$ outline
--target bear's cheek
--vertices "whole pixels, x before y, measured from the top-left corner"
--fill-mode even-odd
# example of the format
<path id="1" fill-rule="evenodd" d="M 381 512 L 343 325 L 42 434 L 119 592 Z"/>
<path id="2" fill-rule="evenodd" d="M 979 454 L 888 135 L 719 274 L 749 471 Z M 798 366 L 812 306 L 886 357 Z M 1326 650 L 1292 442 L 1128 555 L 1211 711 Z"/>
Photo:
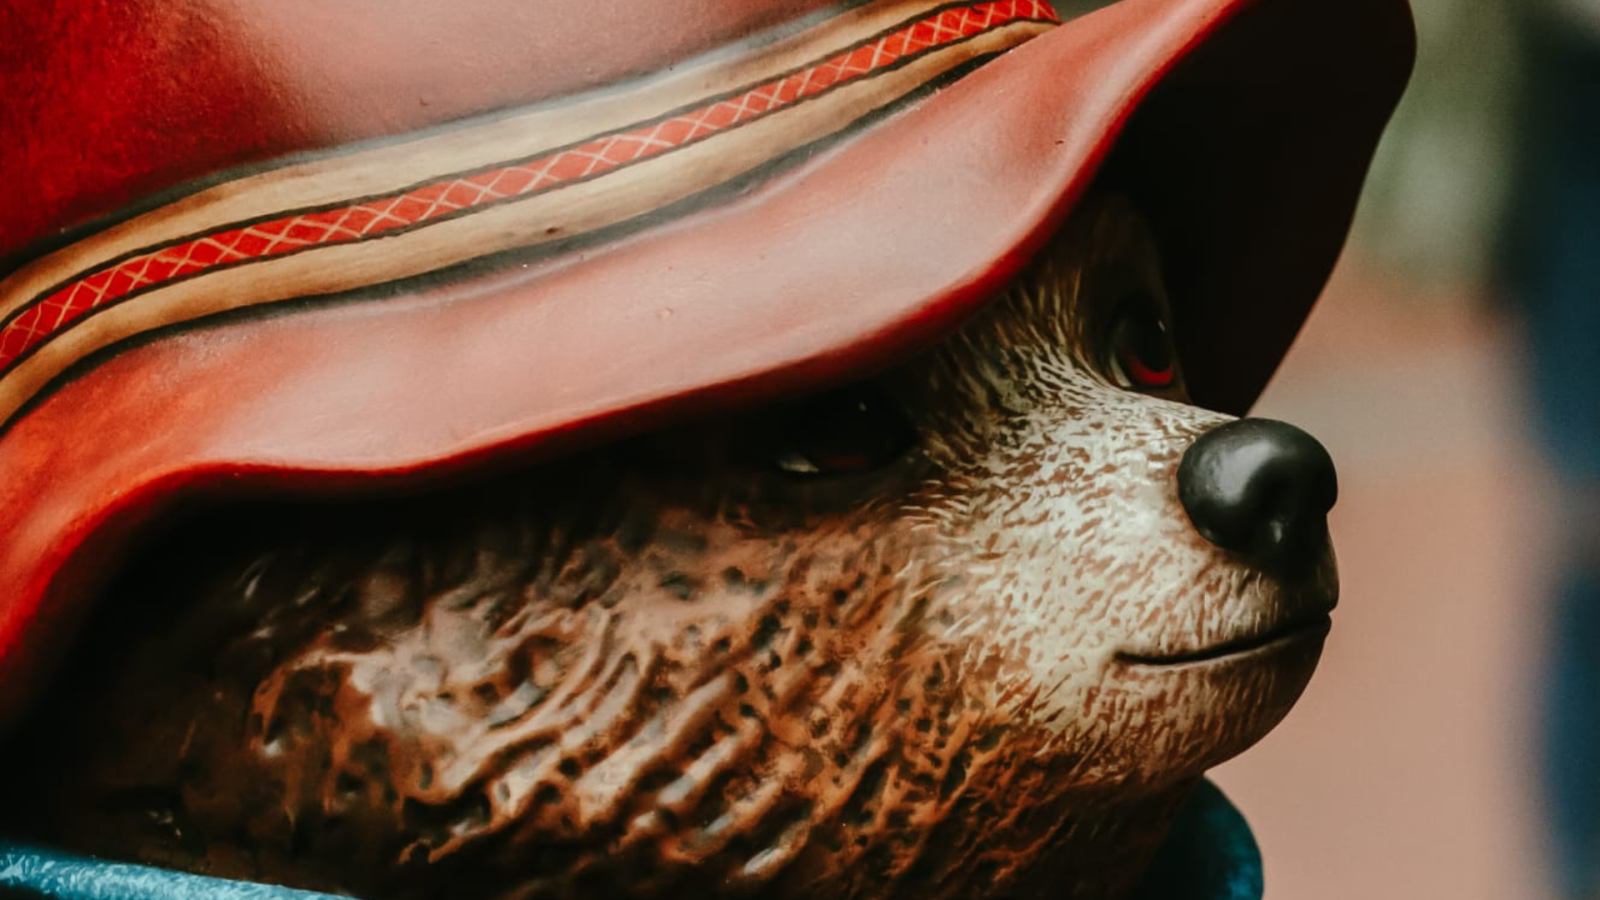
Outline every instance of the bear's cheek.
<path id="1" fill-rule="evenodd" d="M 1051 735 L 1039 751 L 1071 771 L 1066 780 L 1087 789 L 1155 790 L 1194 776 L 1248 748 L 1282 718 L 1307 684 L 1320 653 L 1320 637 L 1227 659 L 1167 667 L 1130 665 L 1126 656 L 1147 645 L 1201 648 L 1269 622 L 1288 595 L 1275 581 L 1259 577 L 1185 535 L 1134 525 L 1130 516 L 1122 528 L 1100 525 L 1097 539 L 1074 544 L 1055 540 L 1056 528 L 1012 528 L 993 540 L 985 539 L 956 590 L 942 592 L 937 601 L 954 609 L 949 637 L 972 641 L 967 682 L 984 695 L 979 701 L 1008 726 Z"/>

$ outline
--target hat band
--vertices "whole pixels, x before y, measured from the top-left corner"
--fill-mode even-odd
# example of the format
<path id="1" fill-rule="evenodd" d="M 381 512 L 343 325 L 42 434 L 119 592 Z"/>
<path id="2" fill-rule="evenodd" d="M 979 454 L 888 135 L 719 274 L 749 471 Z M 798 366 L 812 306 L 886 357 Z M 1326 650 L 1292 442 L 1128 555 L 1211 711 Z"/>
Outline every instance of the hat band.
<path id="1" fill-rule="evenodd" d="M 1047 0 L 947 3 L 882 0 L 849 9 L 803 32 L 734 54 L 722 53 L 623 90 L 612 89 L 438 131 L 312 159 L 256 168 L 101 230 L 17 270 L 0 282 L 0 430 L 85 358 L 141 335 L 234 310 L 355 290 L 424 274 L 508 251 L 559 244 L 621 224 L 705 193 L 845 130 L 966 64 L 1002 52 L 1044 31 L 1059 20 Z"/>

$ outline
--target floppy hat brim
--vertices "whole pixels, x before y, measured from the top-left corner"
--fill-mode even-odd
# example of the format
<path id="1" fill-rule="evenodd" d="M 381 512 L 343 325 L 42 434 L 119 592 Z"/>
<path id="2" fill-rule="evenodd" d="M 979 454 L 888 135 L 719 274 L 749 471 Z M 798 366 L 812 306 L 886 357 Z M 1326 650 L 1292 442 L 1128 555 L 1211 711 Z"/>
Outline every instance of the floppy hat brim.
<path id="1" fill-rule="evenodd" d="M 404 282 L 373 300 L 305 304 L 289 313 L 222 320 L 121 350 L 41 400 L 0 436 L 0 505 L 10 526 L 0 554 L 0 723 L 22 706 L 134 534 L 178 505 L 266 491 L 331 492 L 410 484 L 489 463 L 533 459 L 682 417 L 834 384 L 891 363 L 951 330 L 1017 272 L 1098 176 L 1116 181 L 1149 211 L 1169 262 L 1180 346 L 1197 400 L 1223 410 L 1243 412 L 1279 361 L 1338 256 L 1372 149 L 1409 71 L 1414 36 L 1403 0 L 1128 0 L 1040 36 L 888 118 L 738 194 L 610 240 L 451 280 Z"/>

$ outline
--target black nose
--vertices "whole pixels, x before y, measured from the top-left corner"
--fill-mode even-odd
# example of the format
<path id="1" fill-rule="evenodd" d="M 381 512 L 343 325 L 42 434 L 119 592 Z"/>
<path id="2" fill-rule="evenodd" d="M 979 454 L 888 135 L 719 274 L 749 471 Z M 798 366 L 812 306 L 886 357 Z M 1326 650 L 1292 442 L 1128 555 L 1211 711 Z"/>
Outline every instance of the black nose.
<path id="1" fill-rule="evenodd" d="M 1199 533 L 1215 545 L 1238 553 L 1260 566 L 1279 575 L 1303 571 L 1319 557 L 1327 537 L 1326 516 L 1337 498 L 1337 477 L 1330 455 L 1316 439 L 1294 426 L 1273 420 L 1248 418 L 1220 425 L 1201 435 L 1185 453 L 1178 470 L 1179 499 Z"/>

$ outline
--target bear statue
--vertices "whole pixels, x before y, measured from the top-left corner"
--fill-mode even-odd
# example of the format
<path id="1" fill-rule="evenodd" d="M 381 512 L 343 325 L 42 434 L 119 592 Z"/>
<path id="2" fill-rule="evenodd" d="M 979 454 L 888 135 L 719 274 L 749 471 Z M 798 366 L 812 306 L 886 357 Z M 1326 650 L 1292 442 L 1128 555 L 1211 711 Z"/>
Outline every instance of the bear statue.
<path id="1" fill-rule="evenodd" d="M 21 0 L 0 17 L 12 54 L 0 116 L 0 430 L 0 749 L 10 782 L 0 819 L 0 890 L 46 898 L 737 898 L 1226 900 L 1260 896 L 1247 830 L 1203 774 L 1255 742 L 1285 715 L 1313 673 L 1339 592 L 1325 518 L 1338 489 L 1327 451 L 1291 424 L 1243 416 L 1293 339 L 1338 255 L 1373 148 L 1408 74 L 1414 37 L 1404 0 L 1128 0 L 1067 20 L 1045 0 L 385 0 L 140 0 L 110 5 Z"/>

